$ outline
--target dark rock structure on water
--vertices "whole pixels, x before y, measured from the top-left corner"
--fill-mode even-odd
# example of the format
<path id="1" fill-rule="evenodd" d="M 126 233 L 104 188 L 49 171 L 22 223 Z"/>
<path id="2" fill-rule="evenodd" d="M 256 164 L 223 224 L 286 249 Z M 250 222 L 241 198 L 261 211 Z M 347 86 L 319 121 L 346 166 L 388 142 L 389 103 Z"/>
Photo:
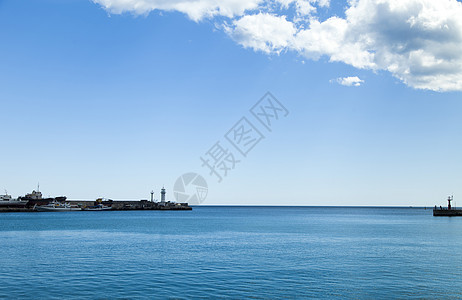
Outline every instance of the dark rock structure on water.
<path id="1" fill-rule="evenodd" d="M 453 208 L 451 204 L 451 201 L 453 201 L 453 196 L 449 196 L 447 202 L 448 200 L 448 204 L 447 208 L 442 206 L 438 207 L 437 208 L 436 204 L 433 210 L 433 216 L 450 216 L 448 217 L 457 216 L 462 216 L 462 210 Z"/>

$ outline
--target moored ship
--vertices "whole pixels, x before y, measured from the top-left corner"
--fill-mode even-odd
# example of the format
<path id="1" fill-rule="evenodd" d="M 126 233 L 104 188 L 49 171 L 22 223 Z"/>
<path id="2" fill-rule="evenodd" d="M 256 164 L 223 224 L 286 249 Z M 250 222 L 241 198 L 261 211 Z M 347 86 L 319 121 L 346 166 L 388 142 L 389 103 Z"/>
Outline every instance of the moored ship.
<path id="1" fill-rule="evenodd" d="M 7 191 L 5 191 L 5 195 L 0 195 L 0 207 L 25 207 L 28 201 L 27 200 L 15 199 L 10 195 L 9 195 Z"/>
<path id="2" fill-rule="evenodd" d="M 37 190 L 34 190 L 30 193 L 22 197 L 19 197 L 18 200 L 24 201 L 27 203 L 26 207 L 31 208 L 35 206 L 43 206 L 53 202 L 62 202 L 66 201 L 67 197 L 63 196 L 52 198 L 43 198 L 42 194 L 39 190 L 39 186 L 38 185 Z"/>
<path id="3" fill-rule="evenodd" d="M 66 202 L 62 203 L 57 201 L 52 201 L 54 202 L 49 203 L 46 205 L 34 206 L 34 210 L 41 212 L 50 212 L 69 211 L 81 211 L 82 209 L 80 206 L 76 205 L 72 205 Z"/>

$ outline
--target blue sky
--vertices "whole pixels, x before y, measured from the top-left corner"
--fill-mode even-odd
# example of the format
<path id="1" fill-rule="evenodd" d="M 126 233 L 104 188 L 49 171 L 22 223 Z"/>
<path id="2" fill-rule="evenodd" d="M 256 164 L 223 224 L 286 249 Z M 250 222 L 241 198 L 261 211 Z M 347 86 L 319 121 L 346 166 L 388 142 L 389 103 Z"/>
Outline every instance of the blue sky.
<path id="1" fill-rule="evenodd" d="M 195 172 L 203 175 L 210 188 L 205 204 L 260 205 L 430 205 L 443 202 L 448 194 L 460 195 L 461 144 L 461 85 L 460 55 L 456 52 L 462 29 L 445 7 L 425 17 L 427 23 L 432 19 L 449 23 L 439 35 L 424 26 L 422 30 L 391 28 L 390 16 L 398 9 L 390 9 L 382 30 L 369 35 L 377 40 L 366 45 L 341 39 L 335 42 L 343 46 L 339 49 L 329 41 L 311 40 L 315 34 L 338 36 L 337 29 L 324 22 L 332 22 L 353 35 L 357 30 L 352 19 L 342 25 L 348 5 L 340 2 L 312 1 L 316 13 L 302 14 L 293 2 L 275 9 L 255 0 L 257 7 L 228 12 L 224 7 L 202 11 L 156 6 L 156 0 L 139 1 L 146 10 L 136 11 L 119 1 L 2 0 L 0 4 L 0 102 L 3 117 L 0 187 L 17 197 L 31 191 L 39 181 L 45 196 L 65 195 L 72 199 L 92 199 L 102 196 L 114 199 L 147 199 L 152 188 L 157 193 L 164 184 L 171 200 L 173 183 L 182 173 Z M 224 141 L 224 135 L 269 90 L 291 113 L 276 123 L 273 132 L 264 132 L 266 137 L 219 183 L 201 164 L 200 158 L 218 141 Z M 359 78 L 358 86 L 342 86 L 340 78 Z M 420 42 L 406 44 L 412 51 L 397 47 L 402 39 Z M 361 0 L 352 16 L 360 15 L 360 5 L 370 5 Z M 313 18 L 317 18 L 320 30 L 315 28 Z M 460 2 L 448 1 L 460 9 Z M 243 1 L 234 0 L 232 9 Z M 412 15 L 413 11 L 406 7 L 405 12 Z M 423 0 L 420 7 L 430 4 Z"/>

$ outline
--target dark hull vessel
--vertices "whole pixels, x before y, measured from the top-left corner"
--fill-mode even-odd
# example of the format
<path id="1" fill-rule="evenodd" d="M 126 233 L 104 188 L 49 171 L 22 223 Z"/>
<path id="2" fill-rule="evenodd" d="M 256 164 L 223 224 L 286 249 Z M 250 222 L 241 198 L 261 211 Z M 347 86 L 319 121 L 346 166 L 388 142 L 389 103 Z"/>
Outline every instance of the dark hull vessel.
<path id="1" fill-rule="evenodd" d="M 32 191 L 32 193 L 27 194 L 23 197 L 19 197 L 18 200 L 23 201 L 26 203 L 26 208 L 33 208 L 34 206 L 38 206 L 47 205 L 53 202 L 62 202 L 66 201 L 67 197 L 63 196 L 52 198 L 44 198 L 43 199 L 42 194 L 37 187 L 37 191 Z"/>
<path id="2" fill-rule="evenodd" d="M 62 202 L 66 201 L 67 198 L 65 197 L 47 198 L 37 199 L 32 199 L 25 197 L 18 198 L 24 201 L 27 201 L 26 207 L 29 208 L 31 208 L 37 205 L 38 206 L 47 205 L 53 202 Z"/>

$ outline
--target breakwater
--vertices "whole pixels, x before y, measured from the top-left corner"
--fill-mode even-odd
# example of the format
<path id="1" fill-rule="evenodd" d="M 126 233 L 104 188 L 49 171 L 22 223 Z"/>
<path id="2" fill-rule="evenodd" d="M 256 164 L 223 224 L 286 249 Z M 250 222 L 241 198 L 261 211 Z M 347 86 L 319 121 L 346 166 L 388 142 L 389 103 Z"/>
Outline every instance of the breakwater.
<path id="1" fill-rule="evenodd" d="M 120 200 L 116 201 L 102 201 L 101 203 L 104 205 L 110 206 L 113 208 L 110 210 L 193 210 L 187 203 L 163 202 L 151 202 L 147 200 L 134 201 L 130 200 Z M 78 205 L 83 207 L 88 206 L 94 205 L 94 201 L 69 200 L 65 201 L 73 205 Z"/>
<path id="2" fill-rule="evenodd" d="M 146 200 L 135 201 L 121 200 L 115 201 L 111 200 L 101 202 L 101 204 L 111 207 L 110 211 L 111 210 L 115 211 L 138 210 L 192 210 L 188 203 L 162 202 L 153 202 Z M 24 207 L 10 206 L 0 207 L 0 212 L 35 212 L 34 205 L 25 204 L 27 205 Z M 66 203 L 67 203 L 81 207 L 85 207 L 94 205 L 96 201 L 82 200 L 67 200 Z M 46 205 L 48 203 L 42 203 L 42 205 Z"/>

